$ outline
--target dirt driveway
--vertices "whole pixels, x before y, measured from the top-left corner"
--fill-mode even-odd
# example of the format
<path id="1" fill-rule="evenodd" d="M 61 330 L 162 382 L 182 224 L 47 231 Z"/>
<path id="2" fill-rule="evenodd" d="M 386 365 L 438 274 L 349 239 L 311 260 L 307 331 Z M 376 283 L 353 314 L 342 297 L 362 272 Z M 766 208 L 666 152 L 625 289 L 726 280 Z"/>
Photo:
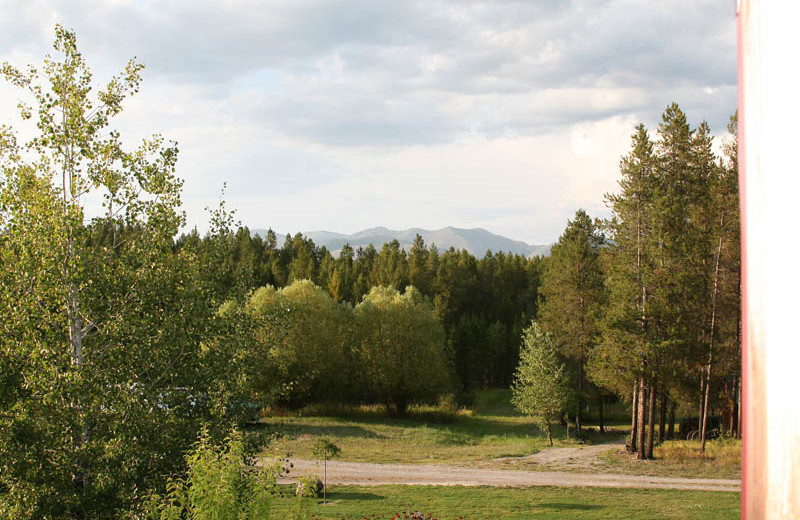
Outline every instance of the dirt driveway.
<path id="1" fill-rule="evenodd" d="M 546 449 L 535 454 L 523 457 L 506 457 L 488 461 L 490 466 L 480 463 L 468 466 L 448 465 L 381 464 L 371 463 L 329 461 L 327 465 L 327 476 L 329 484 L 354 485 L 375 485 L 392 484 L 415 485 L 443 485 L 517 487 L 541 486 L 641 488 L 721 491 L 740 492 L 740 481 L 725 479 L 705 479 L 647 476 L 590 472 L 593 465 L 602 454 L 610 450 L 624 448 L 624 438 L 603 444 Z M 300 476 L 312 474 L 323 475 L 321 462 L 310 460 L 292 459 L 293 467 L 288 476 L 280 480 L 281 483 L 290 483 Z"/>
<path id="2" fill-rule="evenodd" d="M 530 471 L 506 469 L 491 469 L 446 465 L 383 464 L 329 461 L 327 465 L 328 484 L 362 485 L 404 484 L 409 485 L 444 485 L 515 487 L 542 486 L 591 487 L 646 488 L 720 491 L 736 492 L 740 490 L 740 480 L 697 479 L 594 473 L 582 473 L 574 471 Z M 287 477 L 281 479 L 281 483 L 292 483 L 296 477 L 313 473 L 322 476 L 322 466 L 319 461 L 293 459 L 294 466 Z"/>
<path id="3" fill-rule="evenodd" d="M 578 471 L 583 470 L 589 472 L 597 462 L 600 455 L 612 450 L 622 450 L 625 446 L 624 436 L 612 441 L 598 444 L 545 449 L 532 455 L 520 457 L 507 457 L 492 459 L 492 463 L 499 464 L 504 468 L 513 469 L 553 470 L 557 471 L 564 470 L 573 470 Z"/>

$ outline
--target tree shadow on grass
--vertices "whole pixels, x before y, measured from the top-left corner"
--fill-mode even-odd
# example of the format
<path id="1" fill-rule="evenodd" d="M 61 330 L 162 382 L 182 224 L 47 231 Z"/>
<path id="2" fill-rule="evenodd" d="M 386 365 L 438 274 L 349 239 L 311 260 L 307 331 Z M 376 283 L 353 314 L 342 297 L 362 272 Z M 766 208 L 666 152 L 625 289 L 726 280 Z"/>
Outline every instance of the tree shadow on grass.
<path id="1" fill-rule="evenodd" d="M 358 501 L 363 501 L 380 500 L 386 498 L 386 497 L 368 492 L 342 491 L 331 490 L 327 492 L 327 500 L 345 501 L 349 500 Z"/>
<path id="2" fill-rule="evenodd" d="M 354 437 L 360 438 L 381 439 L 386 438 L 385 436 L 363 427 L 355 425 L 313 425 L 299 423 L 295 424 L 290 424 L 274 425 L 273 430 L 284 435 L 296 437 L 307 435 L 312 437 L 323 436 L 329 436 L 337 438 Z"/>
<path id="3" fill-rule="evenodd" d="M 590 504 L 561 503 L 560 503 L 551 502 L 538 504 L 537 507 L 552 509 L 558 511 L 584 511 L 605 509 L 605 506 Z"/>

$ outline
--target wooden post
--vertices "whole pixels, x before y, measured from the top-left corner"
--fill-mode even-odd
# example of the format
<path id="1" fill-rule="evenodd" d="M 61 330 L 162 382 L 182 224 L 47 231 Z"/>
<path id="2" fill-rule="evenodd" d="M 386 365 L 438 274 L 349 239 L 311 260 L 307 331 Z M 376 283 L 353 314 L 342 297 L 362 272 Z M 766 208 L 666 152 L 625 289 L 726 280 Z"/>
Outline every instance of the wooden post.
<path id="1" fill-rule="evenodd" d="M 800 364 L 800 350 L 797 338 L 797 296 L 800 292 L 800 277 L 792 259 L 797 258 L 797 204 L 800 193 L 800 177 L 797 173 L 797 126 L 800 121 L 800 106 L 797 101 L 796 52 L 800 45 L 800 6 L 800 2 L 737 0 L 737 13 L 739 76 L 739 161 L 742 226 L 743 307 L 743 423 L 742 514 L 746 520 L 800 518 L 800 392 L 796 391 L 797 368 Z"/>

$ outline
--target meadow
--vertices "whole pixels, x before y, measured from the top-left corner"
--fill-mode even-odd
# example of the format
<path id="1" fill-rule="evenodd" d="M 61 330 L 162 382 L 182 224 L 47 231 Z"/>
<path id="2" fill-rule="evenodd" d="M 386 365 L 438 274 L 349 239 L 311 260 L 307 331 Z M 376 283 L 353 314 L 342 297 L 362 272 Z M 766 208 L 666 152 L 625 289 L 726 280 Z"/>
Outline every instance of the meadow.
<path id="1" fill-rule="evenodd" d="M 494 459 L 524 457 L 550 447 L 544 435 L 531 419 L 516 412 L 510 402 L 510 392 L 506 390 L 485 390 L 477 393 L 474 405 L 468 410 L 445 406 L 413 406 L 405 418 L 389 417 L 382 407 L 377 405 L 340 407 L 312 406 L 297 412 L 267 414 L 261 419 L 260 427 L 276 433 L 279 438 L 264 453 L 286 453 L 292 458 L 311 459 L 313 441 L 322 436 L 328 437 L 341 448 L 340 460 L 353 462 L 424 464 L 432 463 L 487 467 L 508 467 L 508 460 L 500 461 Z M 655 447 L 655 460 L 641 461 L 623 451 L 621 445 L 598 456 L 591 463 L 574 468 L 561 465 L 556 467 L 527 460 L 514 461 L 513 469 L 574 471 L 698 478 L 739 478 L 741 462 L 741 441 L 726 439 L 708 441 L 706 454 L 700 454 L 698 442 L 669 440 Z M 591 422 L 582 441 L 566 437 L 566 428 L 554 423 L 554 447 L 572 447 L 624 441 L 624 422 L 612 416 L 610 431 L 602 434 Z"/>
<path id="2" fill-rule="evenodd" d="M 468 463 L 486 461 L 500 457 L 512 457 L 528 455 L 549 447 L 547 440 L 531 419 L 515 412 L 509 401 L 509 392 L 500 390 L 479 392 L 475 405 L 470 409 L 457 409 L 446 406 L 413 406 L 404 418 L 388 417 L 382 406 L 308 407 L 299 412 L 290 414 L 267 414 L 260 425 L 281 435 L 276 445 L 295 458 L 311 458 L 311 447 L 314 439 L 320 436 L 329 436 L 341 449 L 341 460 L 357 462 L 392 463 Z M 554 427 L 554 446 L 576 445 L 575 439 L 565 439 L 566 430 L 558 425 Z"/>

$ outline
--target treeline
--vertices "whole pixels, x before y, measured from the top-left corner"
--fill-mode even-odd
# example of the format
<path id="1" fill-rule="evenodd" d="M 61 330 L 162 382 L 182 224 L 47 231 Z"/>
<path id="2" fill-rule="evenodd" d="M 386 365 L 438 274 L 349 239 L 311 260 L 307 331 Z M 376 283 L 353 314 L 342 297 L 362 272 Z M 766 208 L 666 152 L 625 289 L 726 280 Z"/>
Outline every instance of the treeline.
<path id="1" fill-rule="evenodd" d="M 215 292 L 227 298 L 243 298 L 256 289 L 267 286 L 281 289 L 301 280 L 309 280 L 326 292 L 334 301 L 357 306 L 374 287 L 390 287 L 402 292 L 410 285 L 430 302 L 445 331 L 450 360 L 455 375 L 453 388 L 460 402 L 468 403 L 472 391 L 478 388 L 509 386 L 518 359 L 521 331 L 536 313 L 542 258 L 488 252 L 479 260 L 465 250 L 458 251 L 452 248 L 440 253 L 434 244 L 427 246 L 418 234 L 408 252 L 395 240 L 383 245 L 379 251 L 372 245 L 355 249 L 346 244 L 336 257 L 301 234 L 287 236 L 281 247 L 271 229 L 264 237 L 251 234 L 246 227 L 221 226 L 222 231 L 201 237 L 196 230 L 180 236 L 176 241 L 176 250 L 189 252 L 208 259 L 213 268 L 207 272 L 210 279 L 215 280 Z"/>
<path id="2" fill-rule="evenodd" d="M 721 158 L 714 155 L 712 137 L 706 123 L 692 129 L 680 108 L 673 103 L 664 113 L 654 139 L 642 124 L 633 133 L 631 151 L 621 160 L 619 190 L 605 198 L 614 215 L 608 221 L 594 221 L 584 212 L 579 210 L 543 265 L 539 321 L 555 337 L 559 353 L 570 369 L 578 401 L 573 413 L 579 428 L 585 405 L 591 397 L 600 404 L 608 391 L 624 398 L 632 404 L 632 439 L 629 447 L 641 458 L 652 458 L 654 441 L 673 436 L 677 411 L 685 419 L 681 434 L 693 430 L 704 449 L 713 410 L 719 410 L 722 419 L 714 427 L 740 436 L 741 390 L 741 313 L 736 118 L 732 118 Z"/>

